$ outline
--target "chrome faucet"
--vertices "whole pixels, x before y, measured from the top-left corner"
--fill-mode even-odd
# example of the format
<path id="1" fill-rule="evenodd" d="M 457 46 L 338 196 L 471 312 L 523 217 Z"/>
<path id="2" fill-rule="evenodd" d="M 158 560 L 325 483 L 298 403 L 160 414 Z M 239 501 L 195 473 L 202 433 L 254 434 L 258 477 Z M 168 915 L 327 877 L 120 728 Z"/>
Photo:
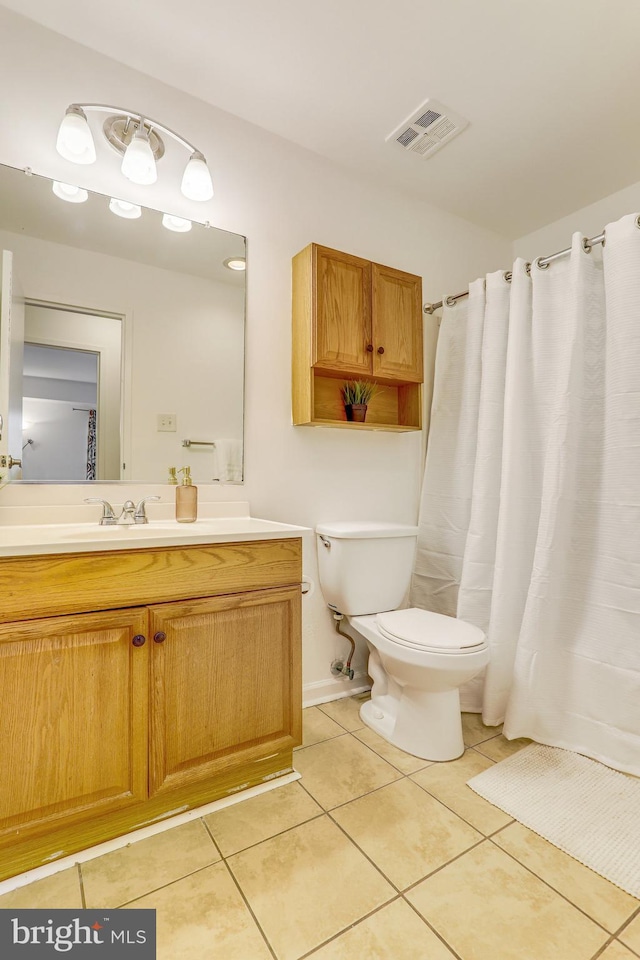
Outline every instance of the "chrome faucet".
<path id="1" fill-rule="evenodd" d="M 117 519 L 114 510 L 110 503 L 106 500 L 101 498 L 85 498 L 85 502 L 90 503 L 100 503 L 103 507 L 103 513 L 99 523 L 101 525 L 124 525 L 143 524 L 148 523 L 144 504 L 150 500 L 160 500 L 160 496 L 151 496 L 141 499 L 136 506 L 130 498 L 124 502 L 120 516 Z"/>
<path id="2" fill-rule="evenodd" d="M 135 522 L 135 504 L 130 500 L 126 500 L 123 505 L 121 513 L 117 520 L 117 525 L 133 525 Z"/>
<path id="3" fill-rule="evenodd" d="M 149 522 L 145 510 L 145 503 L 149 501 L 157 501 L 162 498 L 159 496 L 150 496 L 140 500 L 135 508 L 134 517 L 134 523 L 139 524 L 145 524 Z"/>

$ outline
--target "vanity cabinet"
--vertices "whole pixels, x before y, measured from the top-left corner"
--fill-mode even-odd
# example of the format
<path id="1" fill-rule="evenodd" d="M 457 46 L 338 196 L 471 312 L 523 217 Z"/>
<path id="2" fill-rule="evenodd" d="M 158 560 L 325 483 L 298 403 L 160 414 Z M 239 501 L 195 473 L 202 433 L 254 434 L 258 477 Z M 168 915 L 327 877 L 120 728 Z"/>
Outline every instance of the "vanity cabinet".
<path id="1" fill-rule="evenodd" d="M 3 702 L 0 727 L 0 879 L 43 863 L 292 771 L 292 748 L 301 742 L 301 685 L 300 622 L 301 540 L 287 539 L 238 543 L 0 559 L 0 682 Z"/>
<path id="2" fill-rule="evenodd" d="M 340 388 L 346 379 L 374 379 L 380 388 L 370 405 L 366 424 L 347 423 L 351 429 L 420 430 L 422 409 L 423 351 L 422 286 L 420 277 L 315 244 L 310 244 L 293 258 L 293 420 L 295 424 L 346 426 L 347 422 L 341 400 Z"/>

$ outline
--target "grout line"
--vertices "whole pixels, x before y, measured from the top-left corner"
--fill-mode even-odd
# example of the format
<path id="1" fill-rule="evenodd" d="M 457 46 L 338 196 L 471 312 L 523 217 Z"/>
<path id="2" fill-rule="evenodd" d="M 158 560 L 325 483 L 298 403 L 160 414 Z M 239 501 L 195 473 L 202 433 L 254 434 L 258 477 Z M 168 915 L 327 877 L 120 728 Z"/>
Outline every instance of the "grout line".
<path id="1" fill-rule="evenodd" d="M 613 943 L 615 943 L 615 939 L 612 935 L 593 956 L 589 960 L 597 960 L 597 958 L 601 957 L 605 950 Z"/>
<path id="2" fill-rule="evenodd" d="M 309 951 L 298 958 L 298 960 L 304 960 L 311 957 L 318 951 L 330 943 L 338 939 L 351 930 L 357 927 L 366 920 L 378 913 L 393 903 L 402 900 L 402 896 L 398 895 L 383 903 L 333 935 L 315 946 Z"/>
<path id="3" fill-rule="evenodd" d="M 81 863 L 78 861 L 75 865 L 77 870 L 79 884 L 81 897 L 81 905 L 84 910 L 86 907 L 86 900 L 84 888 L 84 883 L 82 874 Z"/>
<path id="4" fill-rule="evenodd" d="M 200 820 L 206 832 L 209 836 L 216 851 L 219 855 L 220 859 L 225 859 L 206 820 L 204 816 L 200 818 Z"/>
<path id="5" fill-rule="evenodd" d="M 276 837 L 282 836 L 304 825 L 320 818 L 327 813 L 321 806 L 319 812 L 298 823 L 278 831 L 260 840 L 254 842 L 231 853 L 225 855 L 221 854 L 221 858 L 226 861 L 236 856 L 263 844 Z M 308 795 L 315 800 L 309 793 Z"/>
<path id="6" fill-rule="evenodd" d="M 515 862 L 527 870 L 530 874 L 538 879 L 547 887 L 599 927 L 612 938 L 616 936 L 615 932 L 613 933 L 605 927 L 603 923 L 588 913 L 565 894 L 540 875 L 531 867 L 517 857 L 508 850 L 502 847 L 491 838 L 493 837 L 488 837 L 489 842 L 497 849 L 505 853 Z M 571 857 L 576 863 L 575 858 Z M 602 876 L 597 873 L 596 876 Z"/>
<path id="7" fill-rule="evenodd" d="M 432 932 L 452 954 L 457 960 L 465 960 L 442 935 L 438 931 L 403 894 L 402 900 L 410 907 Z"/>
<path id="8" fill-rule="evenodd" d="M 616 938 L 619 938 L 621 933 L 623 933 L 631 924 L 635 920 L 640 918 L 640 904 L 635 911 L 631 914 L 617 930 L 615 933 Z M 628 944 L 622 944 L 627 947 L 627 949 L 631 950 L 634 955 L 639 955 L 635 949 L 626 945 Z"/>
<path id="9" fill-rule="evenodd" d="M 215 860 L 183 875 L 170 880 L 163 884 L 144 893 L 138 894 L 130 899 L 119 903 L 109 909 L 120 909 L 139 900 L 157 893 L 168 888 L 181 881 L 194 876 L 221 863 L 221 860 Z"/>
<path id="10" fill-rule="evenodd" d="M 271 945 L 248 900 L 243 891 L 238 880 L 227 861 L 223 859 L 223 863 L 238 891 L 246 907 L 264 940 L 266 945 L 274 960 L 278 960 L 277 954 Z"/>

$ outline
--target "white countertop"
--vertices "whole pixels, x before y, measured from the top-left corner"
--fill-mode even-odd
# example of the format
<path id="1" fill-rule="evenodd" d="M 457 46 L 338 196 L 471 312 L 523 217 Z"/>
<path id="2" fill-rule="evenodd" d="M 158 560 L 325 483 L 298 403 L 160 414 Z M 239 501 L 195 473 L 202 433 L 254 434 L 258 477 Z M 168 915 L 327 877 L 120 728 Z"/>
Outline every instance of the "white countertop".
<path id="1" fill-rule="evenodd" d="M 88 523 L 19 524 L 0 526 L 0 557 L 123 550 L 183 545 L 292 538 L 297 538 L 310 532 L 309 528 L 245 516 L 201 518 L 191 523 L 179 523 L 174 520 L 151 520 L 146 524 L 103 526 L 96 522 Z"/>

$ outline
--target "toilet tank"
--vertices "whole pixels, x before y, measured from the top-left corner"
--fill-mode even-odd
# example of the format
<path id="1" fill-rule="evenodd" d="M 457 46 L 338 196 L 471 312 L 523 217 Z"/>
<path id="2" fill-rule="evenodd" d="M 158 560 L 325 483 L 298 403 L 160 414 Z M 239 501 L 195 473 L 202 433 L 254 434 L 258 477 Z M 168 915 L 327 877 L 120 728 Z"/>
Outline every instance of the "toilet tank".
<path id="1" fill-rule="evenodd" d="M 320 523 L 316 528 L 319 581 L 324 598 L 331 609 L 349 616 L 371 614 L 396 609 L 402 602 L 408 589 L 413 565 L 418 528 L 414 526 L 369 521 L 337 522 Z"/>

